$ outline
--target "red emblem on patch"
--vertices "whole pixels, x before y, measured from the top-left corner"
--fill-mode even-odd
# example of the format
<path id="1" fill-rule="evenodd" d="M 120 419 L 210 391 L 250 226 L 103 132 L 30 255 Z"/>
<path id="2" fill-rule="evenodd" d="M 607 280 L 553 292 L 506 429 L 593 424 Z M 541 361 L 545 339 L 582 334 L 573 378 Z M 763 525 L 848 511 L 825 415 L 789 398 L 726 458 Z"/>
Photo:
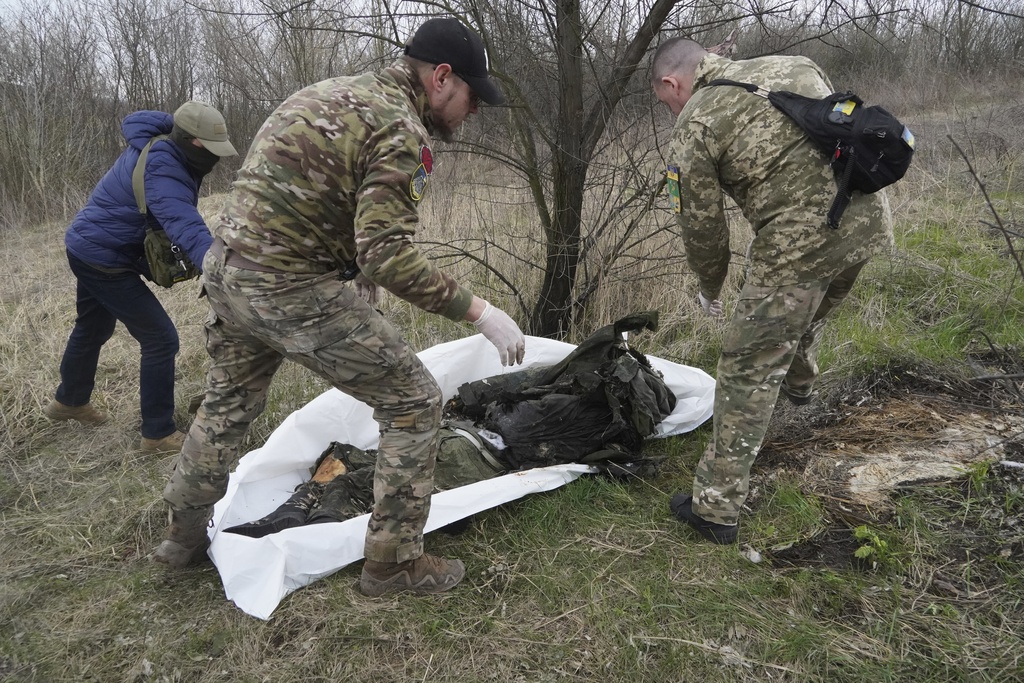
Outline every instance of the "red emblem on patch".
<path id="1" fill-rule="evenodd" d="M 419 159 L 427 174 L 431 173 L 433 164 L 431 151 L 427 146 L 422 146 L 420 150 Z"/>

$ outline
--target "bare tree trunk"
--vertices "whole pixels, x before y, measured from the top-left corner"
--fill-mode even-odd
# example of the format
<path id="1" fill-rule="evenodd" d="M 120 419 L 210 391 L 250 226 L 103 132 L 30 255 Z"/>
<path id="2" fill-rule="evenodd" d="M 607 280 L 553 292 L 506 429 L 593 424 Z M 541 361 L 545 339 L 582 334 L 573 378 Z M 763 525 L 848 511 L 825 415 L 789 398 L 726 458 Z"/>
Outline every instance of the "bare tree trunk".
<path id="1" fill-rule="evenodd" d="M 546 256 L 543 284 L 530 318 L 530 332 L 538 336 L 562 338 L 569 329 L 573 312 L 573 299 L 581 250 L 581 215 L 589 166 L 609 118 L 623 97 L 627 85 L 643 56 L 678 0 L 658 0 L 651 8 L 637 34 L 627 48 L 620 63 L 616 66 L 610 83 L 602 85 L 602 95 L 589 114 L 584 116 L 582 15 L 579 0 L 559 0 L 556 5 L 555 47 L 558 66 L 559 97 L 558 126 L 554 133 L 551 221 L 545 226 Z"/>
<path id="2" fill-rule="evenodd" d="M 581 215 L 587 164 L 582 158 L 583 88 L 582 64 L 583 48 L 579 0 L 558 0 L 556 7 L 556 48 L 559 82 L 562 86 L 558 104 L 558 122 L 553 149 L 553 209 L 550 224 L 546 226 L 546 260 L 543 284 L 531 316 L 530 329 L 534 334 L 550 337 L 563 337 L 571 314 L 571 298 L 575 284 L 579 257 Z"/>

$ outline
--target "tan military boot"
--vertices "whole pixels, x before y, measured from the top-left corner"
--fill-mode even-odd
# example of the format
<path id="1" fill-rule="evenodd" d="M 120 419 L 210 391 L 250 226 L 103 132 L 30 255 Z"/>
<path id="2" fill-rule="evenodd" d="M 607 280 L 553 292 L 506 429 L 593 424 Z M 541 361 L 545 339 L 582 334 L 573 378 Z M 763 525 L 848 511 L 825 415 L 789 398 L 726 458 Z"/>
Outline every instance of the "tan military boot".
<path id="1" fill-rule="evenodd" d="M 54 400 L 43 408 L 43 412 L 46 417 L 52 420 L 62 421 L 67 420 L 75 420 L 82 424 L 93 425 L 97 425 L 105 423 L 109 417 L 106 414 L 101 412 L 88 403 L 81 406 L 68 406 L 63 404 L 56 400 Z"/>
<path id="2" fill-rule="evenodd" d="M 158 547 L 152 557 L 154 562 L 164 564 L 174 569 L 183 569 L 189 566 L 203 562 L 208 558 L 206 552 L 210 544 L 207 530 L 212 514 L 212 507 L 199 508 L 182 510 L 170 509 L 170 521 L 164 540 Z"/>
<path id="3" fill-rule="evenodd" d="M 181 450 L 186 434 L 181 431 L 177 430 L 169 435 L 159 439 L 151 439 L 143 437 L 140 443 L 140 449 L 145 452 L 151 453 L 168 452 L 176 452 Z"/>
<path id="4" fill-rule="evenodd" d="M 360 580 L 360 590 L 364 595 L 375 597 L 391 592 L 410 592 L 422 594 L 430 594 L 444 592 L 454 587 L 464 578 L 465 570 L 463 562 L 459 560 L 449 560 L 423 553 L 419 558 L 401 563 L 387 563 L 365 560 Z"/>

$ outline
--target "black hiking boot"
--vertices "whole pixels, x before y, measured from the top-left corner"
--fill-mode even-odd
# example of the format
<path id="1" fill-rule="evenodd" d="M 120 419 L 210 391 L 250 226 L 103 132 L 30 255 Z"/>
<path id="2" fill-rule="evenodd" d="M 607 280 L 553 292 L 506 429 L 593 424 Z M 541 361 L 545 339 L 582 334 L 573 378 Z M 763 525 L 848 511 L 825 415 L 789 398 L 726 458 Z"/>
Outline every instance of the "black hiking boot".
<path id="1" fill-rule="evenodd" d="M 224 529 L 224 532 L 237 534 L 253 538 L 260 538 L 287 529 L 305 525 L 310 512 L 320 499 L 326 487 L 323 483 L 308 481 L 297 486 L 294 493 L 274 511 L 260 519 Z"/>
<path id="2" fill-rule="evenodd" d="M 681 492 L 674 495 L 670 501 L 670 508 L 674 515 L 682 521 L 686 522 L 702 536 L 713 543 L 724 545 L 736 543 L 737 537 L 738 525 L 725 525 L 712 522 L 703 519 L 692 510 L 692 495 Z"/>

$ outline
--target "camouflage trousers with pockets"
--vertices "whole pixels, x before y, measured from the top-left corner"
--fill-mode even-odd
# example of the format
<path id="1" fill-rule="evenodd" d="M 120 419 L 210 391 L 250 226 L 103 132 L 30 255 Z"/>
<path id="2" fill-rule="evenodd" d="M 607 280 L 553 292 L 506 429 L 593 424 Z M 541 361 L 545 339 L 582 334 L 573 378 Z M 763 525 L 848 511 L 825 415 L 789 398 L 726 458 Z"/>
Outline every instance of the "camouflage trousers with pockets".
<path id="1" fill-rule="evenodd" d="M 721 524 L 735 525 L 749 491 L 750 470 L 759 451 L 783 381 L 797 394 L 809 393 L 818 375 L 817 356 L 826 319 L 849 293 L 865 262 L 861 262 L 832 277 L 804 283 L 772 287 L 744 285 L 725 335 L 717 369 L 713 424 L 713 438 L 696 466 L 693 491 L 693 510 L 705 520 Z"/>
<path id="2" fill-rule="evenodd" d="M 336 273 L 314 276 L 243 270 L 223 263 L 223 257 L 211 250 L 204 261 L 204 284 L 211 310 L 206 326 L 207 351 L 211 357 L 205 399 L 197 413 L 163 495 L 174 510 L 210 507 L 226 493 L 229 472 L 239 459 L 239 446 L 250 424 L 265 409 L 267 391 L 277 369 L 286 358 L 303 365 L 329 381 L 334 387 L 372 407 L 381 432 L 374 477 L 374 504 L 365 539 L 365 557 L 382 562 L 400 562 L 416 558 L 423 553 L 423 530 L 429 511 L 443 394 L 435 381 L 398 332 L 384 317 L 357 296 L 352 285 L 338 279 Z"/>

